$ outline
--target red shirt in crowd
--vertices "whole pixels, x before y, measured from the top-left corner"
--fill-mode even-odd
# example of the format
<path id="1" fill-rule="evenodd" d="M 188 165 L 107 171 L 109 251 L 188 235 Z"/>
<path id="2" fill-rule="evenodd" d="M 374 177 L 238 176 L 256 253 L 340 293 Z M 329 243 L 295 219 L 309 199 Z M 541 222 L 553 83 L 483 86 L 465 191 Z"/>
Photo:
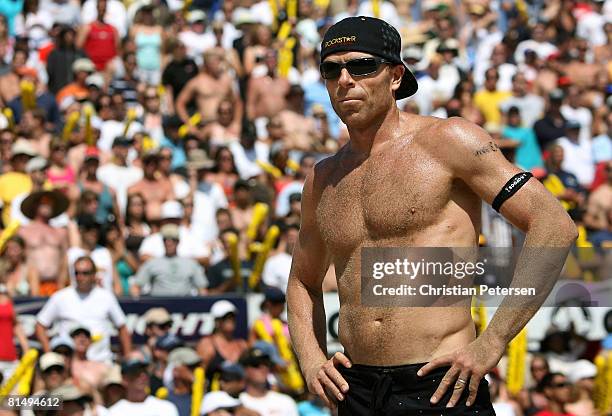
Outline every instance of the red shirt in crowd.
<path id="1" fill-rule="evenodd" d="M 13 340 L 13 333 L 16 317 L 12 302 L 8 302 L 0 304 L 0 361 L 13 361 L 17 360 L 17 352 Z"/>
<path id="2" fill-rule="evenodd" d="M 558 413 L 547 410 L 543 410 L 535 414 L 534 416 L 574 416 L 573 414 L 569 413 Z"/>
<path id="3" fill-rule="evenodd" d="M 88 32 L 83 49 L 95 65 L 98 71 L 103 71 L 110 60 L 117 56 L 117 31 L 112 25 L 95 21 L 90 24 L 89 34 Z"/>

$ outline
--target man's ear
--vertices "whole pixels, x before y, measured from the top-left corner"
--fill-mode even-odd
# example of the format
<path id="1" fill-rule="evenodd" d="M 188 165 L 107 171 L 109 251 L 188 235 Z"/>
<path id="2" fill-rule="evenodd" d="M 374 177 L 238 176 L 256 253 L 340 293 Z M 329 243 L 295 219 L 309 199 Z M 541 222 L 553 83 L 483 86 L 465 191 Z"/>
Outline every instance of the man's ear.
<path id="1" fill-rule="evenodd" d="M 401 84 L 404 73 L 406 69 L 403 65 L 394 65 L 391 71 L 392 79 L 392 81 L 391 88 L 393 92 L 397 91 L 399 88 Z"/>

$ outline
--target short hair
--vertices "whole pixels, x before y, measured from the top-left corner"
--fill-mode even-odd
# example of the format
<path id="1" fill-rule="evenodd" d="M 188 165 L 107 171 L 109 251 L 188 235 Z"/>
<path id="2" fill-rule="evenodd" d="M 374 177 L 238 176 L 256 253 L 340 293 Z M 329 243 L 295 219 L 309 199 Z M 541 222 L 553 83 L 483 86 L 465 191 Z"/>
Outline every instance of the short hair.
<path id="1" fill-rule="evenodd" d="M 80 262 L 85 261 L 89 262 L 89 263 L 92 268 L 94 272 L 97 271 L 97 268 L 93 260 L 90 256 L 81 256 L 76 259 L 73 264 L 76 266 L 76 264 Z"/>
<path id="2" fill-rule="evenodd" d="M 552 387 L 553 381 L 555 377 L 559 376 L 566 377 L 565 375 L 559 372 L 551 372 L 547 374 L 546 374 L 538 384 L 535 389 L 539 392 L 543 392 L 545 388 Z"/>

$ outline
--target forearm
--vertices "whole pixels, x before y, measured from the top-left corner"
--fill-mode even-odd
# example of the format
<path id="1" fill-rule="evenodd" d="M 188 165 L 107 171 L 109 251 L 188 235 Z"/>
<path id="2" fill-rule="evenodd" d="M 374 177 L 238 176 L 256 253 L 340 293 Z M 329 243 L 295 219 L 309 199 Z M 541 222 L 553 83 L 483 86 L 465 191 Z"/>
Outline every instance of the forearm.
<path id="1" fill-rule="evenodd" d="M 122 353 L 124 357 L 128 355 L 131 351 L 131 337 L 128 331 L 126 326 L 122 326 L 119 330 L 119 334 L 120 342 L 122 350 Z"/>
<path id="2" fill-rule="evenodd" d="M 533 288 L 536 296 L 506 296 L 497 310 L 483 336 L 501 341 L 504 346 L 512 340 L 538 311 L 552 290 L 558 279 L 570 249 L 576 237 L 576 228 L 572 221 L 568 218 L 557 222 L 543 219 L 534 223 L 527 232 L 525 242 L 514 271 L 511 288 Z"/>
<path id="3" fill-rule="evenodd" d="M 310 289 L 297 279 L 293 278 L 289 280 L 287 292 L 288 312 L 288 320 L 291 337 L 301 368 L 305 372 L 314 366 L 319 365 L 327 360 L 326 323 L 322 289 L 316 290 Z"/>
<path id="4" fill-rule="evenodd" d="M 23 352 L 24 354 L 29 348 L 29 343 L 24 331 L 23 330 L 22 326 L 18 323 L 17 323 L 14 328 L 14 333 L 20 345 Z"/>
<path id="5" fill-rule="evenodd" d="M 37 322 L 35 328 L 35 333 L 37 338 L 41 344 L 44 352 L 48 352 L 49 350 L 49 339 L 46 333 L 46 328 L 41 325 L 41 324 Z"/>

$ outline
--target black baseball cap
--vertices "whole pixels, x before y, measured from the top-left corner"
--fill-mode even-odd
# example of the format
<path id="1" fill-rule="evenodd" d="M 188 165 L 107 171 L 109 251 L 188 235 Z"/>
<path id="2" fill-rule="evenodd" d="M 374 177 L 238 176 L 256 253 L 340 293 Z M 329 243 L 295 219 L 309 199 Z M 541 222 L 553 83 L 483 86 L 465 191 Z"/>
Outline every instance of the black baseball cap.
<path id="1" fill-rule="evenodd" d="M 354 51 L 368 53 L 378 57 L 386 59 L 393 63 L 404 66 L 405 72 L 400 86 L 396 93 L 396 99 L 401 99 L 414 95 L 419 88 L 415 77 L 402 61 L 401 56 L 401 38 L 399 32 L 392 26 L 383 20 L 371 17 L 359 16 L 346 18 L 330 27 L 325 34 L 321 46 L 321 62 L 332 53 Z"/>

